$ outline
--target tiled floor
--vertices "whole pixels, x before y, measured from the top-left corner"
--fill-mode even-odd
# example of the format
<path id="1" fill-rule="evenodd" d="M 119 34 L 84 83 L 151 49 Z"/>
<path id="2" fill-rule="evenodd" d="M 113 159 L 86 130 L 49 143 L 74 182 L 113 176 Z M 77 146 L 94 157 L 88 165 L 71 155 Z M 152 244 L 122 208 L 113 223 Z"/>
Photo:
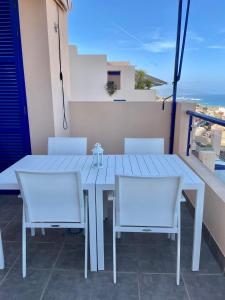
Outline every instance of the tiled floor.
<path id="1" fill-rule="evenodd" d="M 77 235 L 68 233 L 63 230 L 48 230 L 43 238 L 39 231 L 36 237 L 32 237 L 28 233 L 27 250 L 27 278 L 22 280 L 21 271 L 21 203 L 16 197 L 0 196 L 0 226 L 2 231 L 6 264 L 6 269 L 0 272 L 0 299 L 9 300 L 13 299 L 20 300 L 34 300 L 38 299 L 51 300 L 63 299 L 68 300 L 112 300 L 131 300 L 168 299 L 225 300 L 225 278 L 204 240 L 202 241 L 201 264 L 200 271 L 196 273 L 191 272 L 192 241 L 193 221 L 184 203 L 182 210 L 182 235 L 181 266 L 182 274 L 181 285 L 177 288 L 175 280 L 176 254 L 176 243 L 167 239 L 167 235 L 141 234 L 123 234 L 118 243 L 117 251 L 118 283 L 114 285 L 112 279 L 112 246 L 111 217 L 105 222 L 105 229 L 106 271 L 97 273 L 89 272 L 87 281 L 83 276 L 83 265 L 84 247 L 82 234 Z"/>

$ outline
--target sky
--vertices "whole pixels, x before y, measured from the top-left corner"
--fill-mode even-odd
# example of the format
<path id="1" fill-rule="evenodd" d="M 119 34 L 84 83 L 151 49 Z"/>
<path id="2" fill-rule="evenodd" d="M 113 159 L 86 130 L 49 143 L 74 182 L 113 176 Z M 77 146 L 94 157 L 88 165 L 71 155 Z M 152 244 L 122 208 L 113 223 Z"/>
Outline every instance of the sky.
<path id="1" fill-rule="evenodd" d="M 168 85 L 159 91 L 164 95 L 171 94 L 173 77 L 176 33 L 178 0 L 110 0 L 73 0 L 73 8 L 69 15 L 69 43 L 77 45 L 79 54 L 107 54 L 109 61 L 128 61 L 138 69 L 142 69 L 151 75 L 167 81 Z M 180 96 L 216 94 L 225 94 L 225 0 L 191 0 L 190 15 L 182 74 L 178 90 Z M 184 9 L 186 6 L 186 0 L 184 0 Z"/>

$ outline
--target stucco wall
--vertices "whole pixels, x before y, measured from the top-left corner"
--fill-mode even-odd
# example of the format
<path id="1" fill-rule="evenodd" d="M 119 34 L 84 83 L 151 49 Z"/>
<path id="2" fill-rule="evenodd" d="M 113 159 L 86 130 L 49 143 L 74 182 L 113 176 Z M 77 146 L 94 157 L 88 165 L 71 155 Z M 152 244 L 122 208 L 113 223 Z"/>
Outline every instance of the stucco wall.
<path id="1" fill-rule="evenodd" d="M 165 151 L 168 151 L 170 121 L 170 114 L 171 104 L 167 103 L 165 111 L 162 111 L 162 104 L 158 102 L 122 102 L 118 103 L 112 102 L 70 102 L 69 106 L 71 126 L 71 136 L 84 136 L 88 138 L 88 150 L 90 151 L 96 142 L 100 142 L 105 150 L 105 153 L 123 153 L 123 139 L 126 137 L 164 137 L 165 141 Z"/>
<path id="2" fill-rule="evenodd" d="M 71 99 L 71 101 L 86 101 L 90 102 L 101 101 L 107 101 L 111 102 L 115 99 L 123 99 L 129 101 L 156 101 L 156 91 L 152 89 L 150 90 L 135 90 L 135 70 L 134 66 L 128 65 L 124 65 L 116 66 L 107 64 L 107 59 L 106 55 L 79 55 L 75 46 L 69 46 L 70 70 Z M 107 71 L 111 71 L 121 71 L 121 89 L 116 91 L 115 95 L 109 96 L 105 89 L 105 86 L 107 82 Z"/>
<path id="3" fill-rule="evenodd" d="M 67 24 L 67 15 L 65 11 L 61 9 L 62 8 L 57 9 L 57 4 L 51 0 L 46 2 L 47 6 L 47 21 L 49 50 L 50 68 L 51 82 L 52 96 L 54 119 L 54 127 L 56 136 L 62 136 L 69 135 L 69 130 L 65 130 L 63 127 L 63 107 L 62 88 L 62 84 L 60 79 L 59 56 L 59 49 L 58 32 L 55 31 L 55 26 L 58 22 L 58 11 L 59 13 L 59 25 L 61 46 L 62 69 L 64 86 L 65 106 L 66 115 L 68 120 L 68 102 L 70 98 L 70 91 L 69 68 L 69 54 L 68 47 Z M 68 124 L 69 126 L 69 119 Z"/>
<path id="4" fill-rule="evenodd" d="M 199 175 L 206 184 L 205 189 L 204 219 L 204 222 L 224 256 L 225 256 L 225 184 L 211 171 L 198 159 L 195 156 L 191 155 L 187 158 L 186 154 L 187 136 L 188 130 L 189 118 L 185 111 L 189 110 L 193 110 L 195 106 L 193 103 L 184 103 L 184 102 L 177 105 L 176 127 L 175 136 L 175 142 L 174 146 L 175 152 L 179 154 L 184 161 Z M 195 205 L 195 193 L 188 191 L 186 191 L 188 197 L 191 201 L 194 207 Z"/>
<path id="5" fill-rule="evenodd" d="M 28 111 L 32 152 L 34 154 L 47 152 L 47 140 L 49 136 L 60 135 L 68 135 L 70 130 L 64 131 L 62 125 L 62 97 L 61 84 L 59 79 L 58 41 L 56 32 L 54 30 L 54 23 L 57 19 L 56 1 L 52 0 L 19 0 L 20 23 L 23 55 L 25 77 Z M 61 26 L 62 63 L 63 61 L 66 102 L 68 101 L 69 95 L 69 77 L 68 58 L 67 35 L 67 13 L 60 8 Z"/>
<path id="6" fill-rule="evenodd" d="M 212 172 L 195 157 L 191 155 L 191 156 L 187 157 L 183 156 L 184 161 L 202 178 L 206 184 L 205 189 L 204 219 L 204 222 L 224 256 L 225 256 L 225 184 Z M 186 192 L 193 205 L 195 206 L 195 197 L 194 193 L 190 192 Z"/>
<path id="7" fill-rule="evenodd" d="M 78 101 L 98 101 L 99 99 L 103 99 L 108 96 L 105 91 L 105 85 L 107 81 L 106 59 L 106 55 L 77 55 L 77 51 L 76 47 L 71 46 L 69 47 L 70 65 L 70 75 L 71 95 L 71 99 Z"/>
<path id="8" fill-rule="evenodd" d="M 48 38 L 47 25 L 46 2 L 44 1 L 28 0 L 19 0 L 20 23 L 24 66 L 26 88 L 28 111 L 30 131 L 31 143 L 33 153 L 41 153 L 47 151 L 47 137 L 54 135 L 53 109 L 52 102 L 52 94 L 51 85 L 50 66 L 49 55 Z"/>

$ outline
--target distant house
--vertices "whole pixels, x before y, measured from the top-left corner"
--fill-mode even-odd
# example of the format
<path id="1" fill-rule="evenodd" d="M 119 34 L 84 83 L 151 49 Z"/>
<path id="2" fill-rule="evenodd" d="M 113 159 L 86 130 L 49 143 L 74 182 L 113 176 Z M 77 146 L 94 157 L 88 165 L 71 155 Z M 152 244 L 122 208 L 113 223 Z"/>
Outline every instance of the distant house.
<path id="1" fill-rule="evenodd" d="M 142 102 L 149 101 L 157 101 L 156 92 L 154 89 L 144 90 L 139 90 L 135 89 L 135 67 L 128 62 L 123 61 L 121 62 L 113 62 L 107 61 L 107 55 L 82 55 L 78 54 L 76 46 L 69 46 L 70 73 L 71 97 L 72 101 L 138 101 Z M 158 86 L 166 83 L 166 82 L 147 74 L 148 79 L 152 80 L 153 86 Z M 110 96 L 106 89 L 106 85 L 114 87 L 117 90 Z"/>

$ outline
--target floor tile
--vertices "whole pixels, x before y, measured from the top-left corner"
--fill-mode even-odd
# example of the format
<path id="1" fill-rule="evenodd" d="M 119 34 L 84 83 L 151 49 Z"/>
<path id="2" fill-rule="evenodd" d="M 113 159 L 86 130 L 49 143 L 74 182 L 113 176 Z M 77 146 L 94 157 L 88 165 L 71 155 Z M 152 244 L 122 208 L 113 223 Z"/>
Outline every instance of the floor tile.
<path id="1" fill-rule="evenodd" d="M 70 270 L 55 270 L 52 275 L 50 281 L 44 294 L 43 300 L 62 300 L 66 299 L 73 300 L 89 300 L 87 299 L 96 300 L 123 300 L 127 299 L 132 300 L 138 300 L 138 281 L 136 273 L 117 273 L 117 284 L 113 284 L 113 276 L 112 272 L 88 273 L 88 278 L 84 279 L 84 274 Z"/>
<path id="2" fill-rule="evenodd" d="M 189 294 L 192 300 L 224 300 L 225 298 L 225 277 L 222 275 L 208 275 L 188 274 L 184 274 L 183 276 Z"/>
<path id="3" fill-rule="evenodd" d="M 15 262 L 19 255 L 21 251 L 21 244 L 17 242 L 7 242 L 3 241 L 3 248 L 5 263 L 5 267 L 8 268 L 12 266 Z"/>
<path id="4" fill-rule="evenodd" d="M 181 206 L 181 224 L 182 228 L 184 226 L 189 226 L 189 227 L 194 225 L 194 220 L 192 216 L 187 207 L 187 204 L 186 203 L 182 203 Z"/>
<path id="5" fill-rule="evenodd" d="M 57 262 L 56 267 L 56 268 L 61 269 L 71 269 L 79 271 L 83 271 L 84 269 L 84 246 L 82 245 L 78 245 L 71 243 L 65 243 Z"/>
<path id="6" fill-rule="evenodd" d="M 22 226 L 21 221 L 13 221 L 11 222 L 10 222 L 2 233 L 2 236 L 3 240 L 10 241 L 16 241 L 21 242 L 22 240 Z M 29 234 L 27 230 L 28 236 Z"/>
<path id="7" fill-rule="evenodd" d="M 7 222 L 11 221 L 22 220 L 22 207 L 19 205 L 0 205 L 0 218 L 1 222 Z"/>
<path id="8" fill-rule="evenodd" d="M 126 299 L 133 300 L 139 300 L 138 285 L 138 280 L 137 273 L 117 273 L 117 282 L 115 285 L 113 282 L 113 274 L 110 272 L 102 272 L 98 274 L 96 273 L 91 273 L 92 284 L 92 288 L 91 299 L 94 300 L 128 300 Z"/>
<path id="9" fill-rule="evenodd" d="M 36 242 L 38 243 L 27 243 L 27 268 L 36 268 L 40 269 L 45 268 L 47 269 L 52 268 L 55 262 L 58 255 L 61 246 L 55 243 L 40 243 Z M 16 268 L 21 268 L 22 259 L 21 254 L 16 264 Z"/>
<path id="10" fill-rule="evenodd" d="M 83 230 L 75 229 L 75 233 L 73 228 L 71 231 L 70 229 L 66 229 L 65 231 L 64 229 L 65 242 L 68 243 L 73 243 L 79 245 L 84 245 L 85 240 L 85 236 L 84 235 Z"/>
<path id="11" fill-rule="evenodd" d="M 90 279 L 84 279 L 84 273 L 80 273 L 73 271 L 69 270 L 63 271 L 59 270 L 55 270 L 52 274 L 51 278 L 43 296 L 43 300 L 87 300 L 91 299 L 91 288 Z"/>
<path id="12" fill-rule="evenodd" d="M 119 245 L 115 248 L 117 248 L 116 255 L 117 267 L 117 271 L 126 272 L 137 272 L 138 270 L 138 254 L 137 250 L 138 250 L 136 245 Z M 111 270 L 113 269 L 113 265 L 112 246 L 107 245 L 105 248 L 105 270 Z"/>
<path id="13" fill-rule="evenodd" d="M 138 264 L 139 272 L 158 273 L 174 273 L 176 270 L 176 250 L 173 245 L 169 245 L 166 247 L 162 247 L 158 245 L 157 244 L 154 248 L 152 245 L 140 245 L 138 249 Z"/>
<path id="14" fill-rule="evenodd" d="M 19 199 L 17 195 L 0 195 L 0 204 L 1 206 L 6 205 L 14 205 L 12 206 L 18 205 L 22 205 L 22 200 L 20 198 Z"/>
<path id="15" fill-rule="evenodd" d="M 0 270 L 0 285 L 1 283 L 1 282 L 9 271 L 9 268 L 3 268 L 5 269 Z"/>
<path id="16" fill-rule="evenodd" d="M 9 222 L 0 222 L 0 226 L 1 234 L 5 229 L 6 227 Z"/>
<path id="17" fill-rule="evenodd" d="M 65 239 L 65 229 L 61 229 L 47 228 L 45 230 L 45 235 L 42 235 L 41 230 L 39 228 L 35 230 L 35 236 L 28 235 L 30 236 L 30 240 L 28 240 L 32 243 L 33 242 L 48 242 L 59 243 L 63 243 Z"/>
<path id="18" fill-rule="evenodd" d="M 15 300 L 39 300 L 44 286 L 46 282 L 49 275 L 49 271 L 44 270 L 40 271 L 36 270 L 29 270 L 25 279 L 22 278 L 21 270 L 13 269 L 9 273 L 3 281 L 0 287 L 0 299 Z"/>
<path id="19" fill-rule="evenodd" d="M 174 299 L 181 300 L 188 300 L 188 296 L 185 289 L 182 279 L 179 286 L 176 285 L 176 275 L 174 274 L 140 274 L 139 278 L 140 286 L 140 299 L 143 300 L 176 300 Z"/>
<path id="20" fill-rule="evenodd" d="M 208 247 L 206 243 L 203 242 L 202 245 L 201 249 L 200 268 L 199 273 L 202 274 L 210 274 L 221 273 L 222 271 L 219 265 Z M 184 272 L 191 272 L 192 258 L 192 246 L 188 245 L 185 245 L 181 247 L 181 271 Z"/>

